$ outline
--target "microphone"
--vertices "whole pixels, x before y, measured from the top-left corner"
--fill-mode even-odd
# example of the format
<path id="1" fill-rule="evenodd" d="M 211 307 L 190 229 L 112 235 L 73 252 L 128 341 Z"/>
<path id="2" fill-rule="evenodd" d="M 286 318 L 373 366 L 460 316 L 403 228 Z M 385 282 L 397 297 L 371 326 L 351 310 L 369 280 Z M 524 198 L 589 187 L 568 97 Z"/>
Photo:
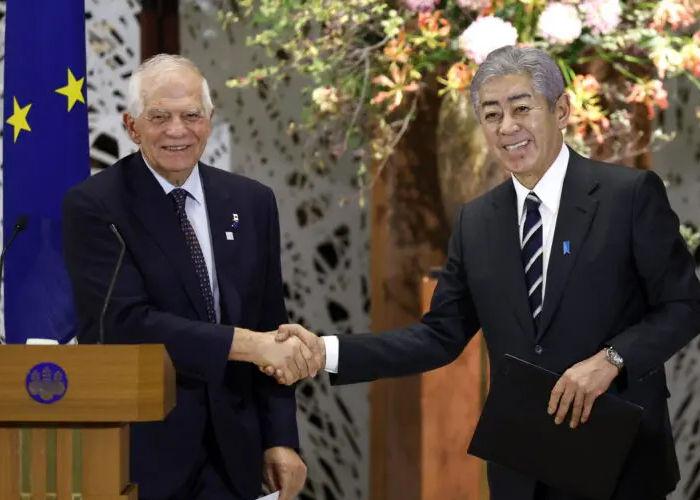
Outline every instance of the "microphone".
<path id="1" fill-rule="evenodd" d="M 0 281 L 2 281 L 3 272 L 4 268 L 4 260 L 7 249 L 9 248 L 16 236 L 26 228 L 29 222 L 28 216 L 24 215 L 19 215 L 17 219 L 12 233 L 6 244 L 2 250 L 0 254 Z"/>
<path id="2" fill-rule="evenodd" d="M 119 241 L 120 245 L 120 254 L 111 279 L 103 305 L 103 307 L 99 319 L 99 344 L 104 344 L 104 319 L 115 285 L 117 277 L 121 267 L 126 248 L 124 241 L 117 228 L 114 224 L 110 224 L 109 228 Z"/>

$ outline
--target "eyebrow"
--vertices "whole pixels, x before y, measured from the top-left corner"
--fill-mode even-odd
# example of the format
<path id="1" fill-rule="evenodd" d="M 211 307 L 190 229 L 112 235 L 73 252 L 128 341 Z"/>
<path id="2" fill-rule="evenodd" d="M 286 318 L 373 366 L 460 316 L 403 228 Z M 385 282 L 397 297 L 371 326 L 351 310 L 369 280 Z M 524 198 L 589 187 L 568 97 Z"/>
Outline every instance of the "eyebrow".
<path id="1" fill-rule="evenodd" d="M 508 101 L 510 102 L 519 100 L 525 98 L 532 98 L 532 95 L 529 93 L 521 93 L 508 97 Z M 493 100 L 489 100 L 491 101 L 485 101 L 482 103 L 482 107 L 498 105 L 499 103 L 500 102 Z"/>
<path id="2" fill-rule="evenodd" d="M 148 115 L 149 114 L 170 114 L 173 112 L 157 108 L 152 108 L 147 110 Z M 193 113 L 202 114 L 201 110 L 197 108 L 191 108 L 179 112 L 189 113 Z"/>

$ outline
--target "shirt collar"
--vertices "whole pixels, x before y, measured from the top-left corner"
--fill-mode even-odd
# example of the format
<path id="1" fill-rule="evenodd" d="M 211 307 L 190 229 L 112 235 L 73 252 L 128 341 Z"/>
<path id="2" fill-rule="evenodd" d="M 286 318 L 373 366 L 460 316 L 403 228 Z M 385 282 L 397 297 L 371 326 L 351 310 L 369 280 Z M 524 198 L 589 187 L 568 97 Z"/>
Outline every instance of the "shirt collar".
<path id="1" fill-rule="evenodd" d="M 522 218 L 526 196 L 530 191 L 534 192 L 540 199 L 543 205 L 556 215 L 558 211 L 564 180 L 568 165 L 570 153 L 566 144 L 562 144 L 562 147 L 556 159 L 531 191 L 528 189 L 524 186 L 512 175 L 512 180 L 516 191 L 517 199 L 518 220 L 520 221 Z"/>
<path id="2" fill-rule="evenodd" d="M 198 165 L 197 163 L 185 182 L 182 186 L 176 186 L 171 183 L 151 167 L 143 154 L 142 155 L 144 162 L 161 186 L 166 194 L 170 194 L 170 192 L 179 187 L 184 188 L 196 202 L 200 204 L 203 202 L 203 190 Z"/>

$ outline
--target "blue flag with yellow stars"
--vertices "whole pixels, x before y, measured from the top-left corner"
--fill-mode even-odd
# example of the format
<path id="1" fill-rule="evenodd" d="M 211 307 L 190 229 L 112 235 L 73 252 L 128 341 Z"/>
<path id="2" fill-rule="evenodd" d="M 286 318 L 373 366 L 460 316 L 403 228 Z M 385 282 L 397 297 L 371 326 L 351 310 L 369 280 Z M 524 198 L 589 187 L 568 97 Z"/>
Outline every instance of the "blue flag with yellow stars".
<path id="1" fill-rule="evenodd" d="M 75 336 L 77 329 L 71 286 L 63 262 L 61 222 L 61 203 L 67 190 L 90 175 L 88 120 L 86 100 L 86 53 L 84 0 L 8 0 L 6 4 L 3 151 L 3 242 L 5 247 L 15 231 L 17 221 L 26 222 L 26 228 L 18 232 L 5 253 L 4 270 L 4 309 L 6 342 L 24 344 L 27 338 L 49 338 L 64 343 Z"/>

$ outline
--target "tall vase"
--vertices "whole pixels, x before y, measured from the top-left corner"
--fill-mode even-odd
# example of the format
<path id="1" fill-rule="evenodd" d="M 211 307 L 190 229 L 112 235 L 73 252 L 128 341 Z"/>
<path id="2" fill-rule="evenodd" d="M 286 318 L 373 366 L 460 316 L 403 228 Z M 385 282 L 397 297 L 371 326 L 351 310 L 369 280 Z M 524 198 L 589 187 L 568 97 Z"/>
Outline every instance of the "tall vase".
<path id="1" fill-rule="evenodd" d="M 441 101 L 436 136 L 437 145 L 436 164 L 445 215 L 451 223 L 460 205 L 479 196 L 500 183 L 507 178 L 507 172 L 497 164 L 493 157 L 488 151 L 487 145 L 477 117 L 470 102 L 469 94 L 465 92 L 457 95 L 453 98 L 448 95 Z"/>
<path id="2" fill-rule="evenodd" d="M 376 178 L 371 191 L 370 212 L 371 219 L 370 264 L 371 323 L 373 332 L 392 329 L 413 323 L 422 316 L 421 290 L 422 280 L 432 268 L 444 264 L 449 228 L 445 218 L 437 172 L 436 135 L 440 105 L 437 93 L 431 90 L 422 94 L 415 118 L 384 169 Z M 421 492 L 422 449 L 421 444 L 421 381 L 419 377 L 403 377 L 374 382 L 371 387 L 371 500 L 423 500 Z"/>

